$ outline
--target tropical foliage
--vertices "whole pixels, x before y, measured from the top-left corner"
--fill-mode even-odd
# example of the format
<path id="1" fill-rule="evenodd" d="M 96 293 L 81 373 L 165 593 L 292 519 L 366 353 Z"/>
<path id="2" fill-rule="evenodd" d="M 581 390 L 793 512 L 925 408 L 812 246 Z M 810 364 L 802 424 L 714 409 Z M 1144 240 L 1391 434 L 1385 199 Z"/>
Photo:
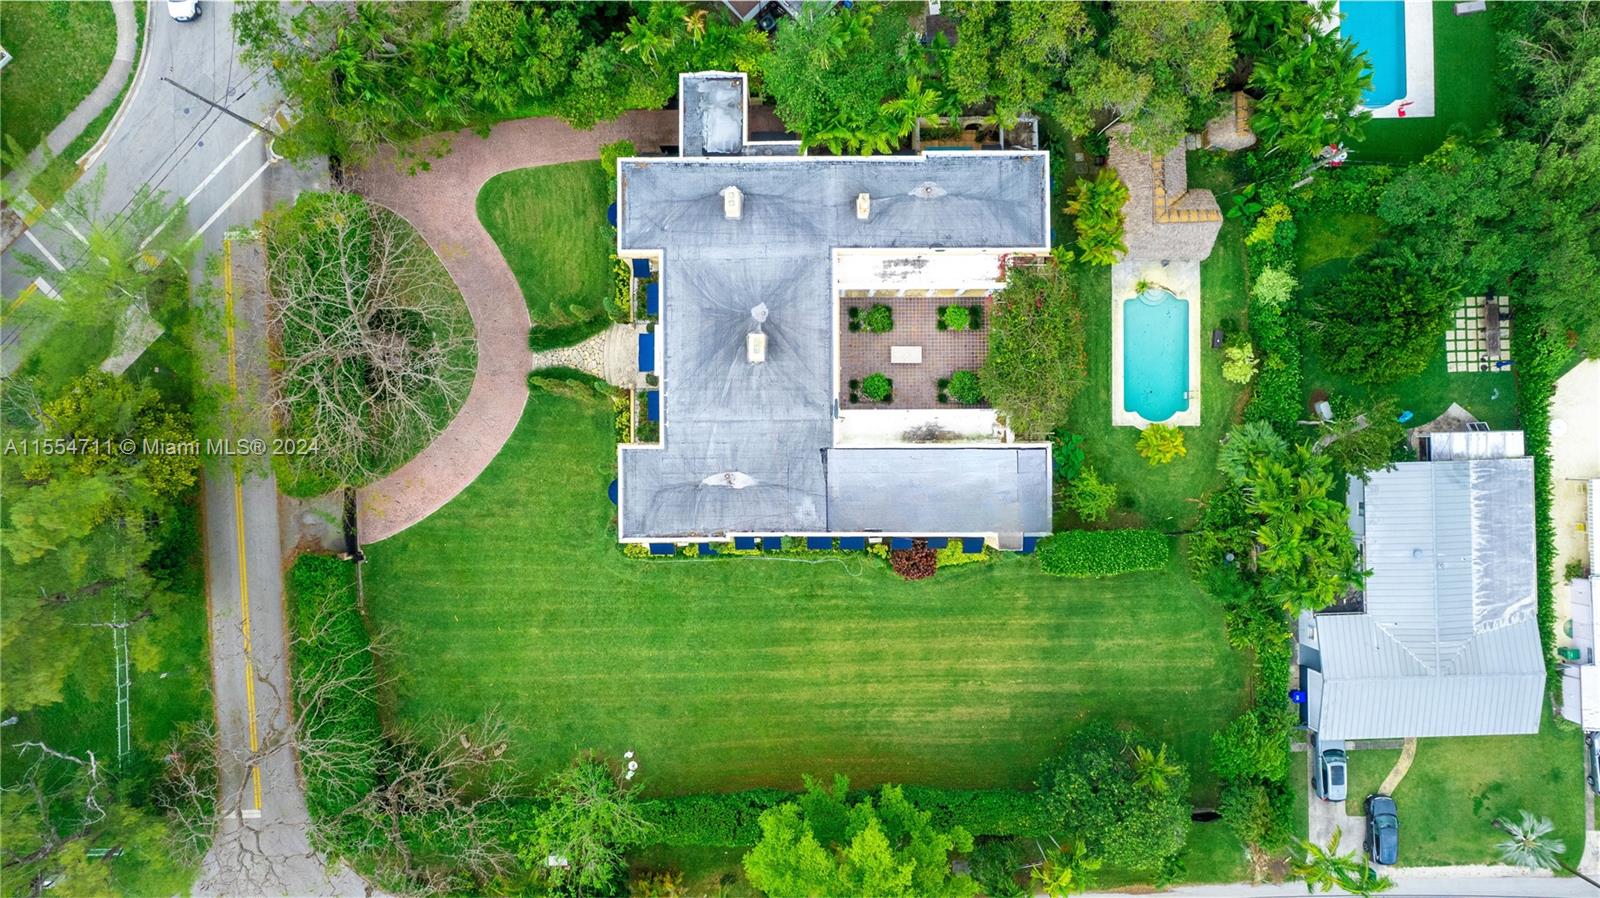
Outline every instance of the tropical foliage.
<path id="1" fill-rule="evenodd" d="M 1260 547 L 1256 562 L 1266 594 L 1282 603 L 1285 608 L 1317 610 L 1334 603 L 1361 580 L 1359 557 L 1348 527 L 1348 508 L 1334 496 L 1334 480 L 1329 459 L 1301 446 L 1280 457 L 1257 458 L 1245 483 L 1246 509 L 1257 518 L 1256 540 Z"/>
<path id="2" fill-rule="evenodd" d="M 1092 265 L 1110 266 L 1116 262 L 1118 253 L 1125 253 L 1123 208 L 1129 197 L 1129 190 L 1112 168 L 1105 168 L 1093 179 L 1083 179 L 1077 182 L 1074 198 L 1065 209 L 1073 217 L 1081 260 Z"/>
<path id="3" fill-rule="evenodd" d="M 778 115 L 808 148 L 825 146 L 833 153 L 891 153 L 913 129 L 918 119 L 954 111 L 939 90 L 924 80 L 938 71 L 926 51 L 911 32 L 906 17 L 869 2 L 838 10 L 822 3 L 807 3 L 797 17 L 781 22 L 771 52 L 763 58 L 760 69 Z"/>
<path id="4" fill-rule="evenodd" d="M 1078 475 L 1070 481 L 1066 489 L 1066 504 L 1085 522 L 1097 522 L 1105 520 L 1116 503 L 1119 491 L 1116 484 L 1102 480 L 1092 466 L 1085 466 Z"/>
<path id="5" fill-rule="evenodd" d="M 1361 108 L 1362 93 L 1372 85 L 1365 55 L 1340 30 L 1324 28 L 1323 21 L 1336 15 L 1334 0 L 1320 0 L 1316 3 L 1236 3 L 1238 27 L 1248 30 L 1256 43 L 1266 40 L 1254 56 L 1249 84 L 1261 93 L 1250 122 L 1270 153 L 1282 152 L 1297 158 L 1310 158 L 1325 146 L 1357 142 L 1371 113 Z"/>
<path id="6" fill-rule="evenodd" d="M 1084 5 L 1035 0 L 1002 3 L 991 0 L 952 3 L 958 21 L 957 42 L 945 58 L 944 79 L 963 106 L 992 102 L 995 117 L 1003 126 L 1012 126 L 1020 115 L 1039 108 L 1058 90 L 1063 71 L 1075 54 L 1088 50 L 1094 31 Z"/>
<path id="7" fill-rule="evenodd" d="M 1059 753 L 1042 765 L 1038 784 L 1046 808 L 1073 839 L 1083 843 L 1089 855 L 1122 868 L 1146 871 L 1158 870 L 1175 858 L 1185 844 L 1189 825 L 1188 774 L 1184 766 L 1167 758 L 1164 746 L 1137 731 L 1119 729 L 1102 721 L 1084 726 L 1067 737 Z"/>
<path id="8" fill-rule="evenodd" d="M 1254 378 L 1260 360 L 1255 356 L 1252 344 L 1248 340 L 1224 347 L 1222 369 L 1223 378 L 1231 383 L 1245 384 Z"/>
<path id="9" fill-rule="evenodd" d="M 766 48 L 766 38 L 752 27 L 693 13 L 682 3 L 649 4 L 633 11 L 610 4 L 475 3 L 464 9 L 439 3 L 312 4 L 291 8 L 266 2 L 243 5 L 232 23 L 246 61 L 270 73 L 295 110 L 294 123 L 276 147 L 294 158 L 327 153 L 354 164 L 389 146 L 425 165 L 425 156 L 446 151 L 446 142 L 418 148 L 411 143 L 422 136 L 529 114 L 556 112 L 575 125 L 586 128 L 631 108 L 657 108 L 675 93 L 678 71 L 750 69 Z"/>
<path id="10" fill-rule="evenodd" d="M 1007 273 L 1006 287 L 995 295 L 989 326 L 989 354 L 978 377 L 988 402 L 1003 414 L 1011 429 L 1023 438 L 1041 438 L 1065 420 L 1070 403 L 1085 382 L 1086 368 L 1082 308 L 1070 280 L 1054 267 L 1013 266 Z"/>
<path id="11" fill-rule="evenodd" d="M 1112 4 L 1108 14 L 1092 16 L 1098 32 L 1085 52 L 1075 52 L 1064 77 L 1071 90 L 1059 93 L 1047 108 L 1073 134 L 1087 134 L 1096 129 L 1106 115 L 1114 122 L 1129 125 L 1128 143 L 1145 152 L 1160 155 L 1179 145 L 1187 132 L 1199 128 L 1220 109 L 1214 92 L 1234 63 L 1229 24 L 1221 3 L 1186 2 Z"/>
<path id="12" fill-rule="evenodd" d="M 1415 260 L 1395 253 L 1359 258 L 1347 274 L 1323 287 L 1312 299 L 1308 325 L 1329 368 L 1364 384 L 1389 383 L 1419 373 L 1438 352 L 1457 300 L 1455 291 L 1434 279 Z"/>
<path id="13" fill-rule="evenodd" d="M 951 872 L 950 853 L 972 851 L 973 837 L 959 826 L 943 829 L 933 826 L 930 813 L 913 806 L 899 787 L 888 785 L 853 805 L 847 804 L 848 780 L 838 775 L 830 788 L 806 777 L 806 791 L 796 800 L 768 810 L 760 816 L 761 840 L 744 857 L 743 866 L 752 885 L 770 895 L 860 895 L 962 898 L 976 894 L 977 884 L 968 876 Z"/>
<path id="14" fill-rule="evenodd" d="M 1302 857 L 1291 864 L 1292 873 L 1305 881 L 1309 892 L 1342 890 L 1355 895 L 1368 896 L 1389 890 L 1395 885 L 1388 877 L 1377 874 L 1361 855 L 1359 850 L 1344 854 L 1339 853 L 1341 831 L 1336 829 L 1326 848 L 1307 841 L 1301 841 Z"/>
<path id="15" fill-rule="evenodd" d="M 1142 431 L 1136 443 L 1136 451 L 1152 466 L 1165 464 L 1187 454 L 1183 431 L 1176 427 L 1163 424 L 1151 424 Z"/>

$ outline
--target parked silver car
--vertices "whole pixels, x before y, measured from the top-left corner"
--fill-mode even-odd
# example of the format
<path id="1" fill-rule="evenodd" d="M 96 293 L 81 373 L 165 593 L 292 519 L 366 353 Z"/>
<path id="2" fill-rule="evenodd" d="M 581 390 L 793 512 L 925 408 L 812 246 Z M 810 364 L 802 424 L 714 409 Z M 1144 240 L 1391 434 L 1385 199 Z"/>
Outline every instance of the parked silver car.
<path id="1" fill-rule="evenodd" d="M 1347 761 L 1346 752 L 1341 748 L 1326 748 L 1318 751 L 1313 783 L 1317 795 L 1326 801 L 1344 801 L 1347 797 Z"/>

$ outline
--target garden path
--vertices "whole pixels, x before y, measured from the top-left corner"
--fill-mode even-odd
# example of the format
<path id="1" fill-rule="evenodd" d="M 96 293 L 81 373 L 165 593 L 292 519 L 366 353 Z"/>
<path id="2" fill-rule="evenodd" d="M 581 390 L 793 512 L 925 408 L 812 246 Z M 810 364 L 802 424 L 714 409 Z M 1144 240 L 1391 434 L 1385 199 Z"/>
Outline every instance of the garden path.
<path id="1" fill-rule="evenodd" d="M 1395 790 L 1408 772 L 1415 759 L 1417 746 L 1417 737 L 1410 737 L 1405 739 L 1401 753 L 1394 766 L 1384 779 L 1379 789 L 1380 793 L 1393 796 Z"/>
<path id="2" fill-rule="evenodd" d="M 465 298 L 478 338 L 478 367 L 465 405 L 442 433 L 416 457 L 386 477 L 358 491 L 359 532 L 363 543 L 378 542 L 427 517 L 468 486 L 496 455 L 517 427 L 527 395 L 526 376 L 535 366 L 528 340 L 531 323 L 526 303 L 514 275 L 477 216 L 476 199 L 484 183 L 497 174 L 514 169 L 598 158 L 601 145 L 627 137 L 644 153 L 677 142 L 676 110 L 631 112 L 588 131 L 579 131 L 554 118 L 525 119 L 497 124 L 486 138 L 466 130 L 450 135 L 452 152 L 417 175 L 407 175 L 396 166 L 393 153 L 385 153 L 351 179 L 358 192 L 404 216 L 433 248 Z"/>

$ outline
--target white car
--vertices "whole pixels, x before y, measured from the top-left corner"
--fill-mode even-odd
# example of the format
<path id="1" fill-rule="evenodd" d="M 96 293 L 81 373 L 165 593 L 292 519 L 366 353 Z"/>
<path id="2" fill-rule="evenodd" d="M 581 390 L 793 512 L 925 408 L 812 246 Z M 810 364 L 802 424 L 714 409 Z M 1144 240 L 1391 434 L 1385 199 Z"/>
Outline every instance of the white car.
<path id="1" fill-rule="evenodd" d="M 167 0 L 167 9 L 172 18 L 179 22 L 190 22 L 200 17 L 200 7 L 199 0 Z"/>

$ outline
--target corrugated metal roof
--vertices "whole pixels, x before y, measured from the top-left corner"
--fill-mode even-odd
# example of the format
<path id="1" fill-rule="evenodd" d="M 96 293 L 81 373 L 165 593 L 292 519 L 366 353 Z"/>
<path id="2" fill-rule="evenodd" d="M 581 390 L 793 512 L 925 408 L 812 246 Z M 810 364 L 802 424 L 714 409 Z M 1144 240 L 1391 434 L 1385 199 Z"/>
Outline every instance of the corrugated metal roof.
<path id="1" fill-rule="evenodd" d="M 1544 668 L 1534 612 L 1536 608 L 1531 458 L 1405 463 L 1372 475 L 1364 494 L 1366 589 L 1366 613 L 1320 616 L 1316 621 L 1322 661 L 1320 697 L 1311 723 L 1326 738 L 1348 739 L 1531 732 L 1537 729 Z"/>

